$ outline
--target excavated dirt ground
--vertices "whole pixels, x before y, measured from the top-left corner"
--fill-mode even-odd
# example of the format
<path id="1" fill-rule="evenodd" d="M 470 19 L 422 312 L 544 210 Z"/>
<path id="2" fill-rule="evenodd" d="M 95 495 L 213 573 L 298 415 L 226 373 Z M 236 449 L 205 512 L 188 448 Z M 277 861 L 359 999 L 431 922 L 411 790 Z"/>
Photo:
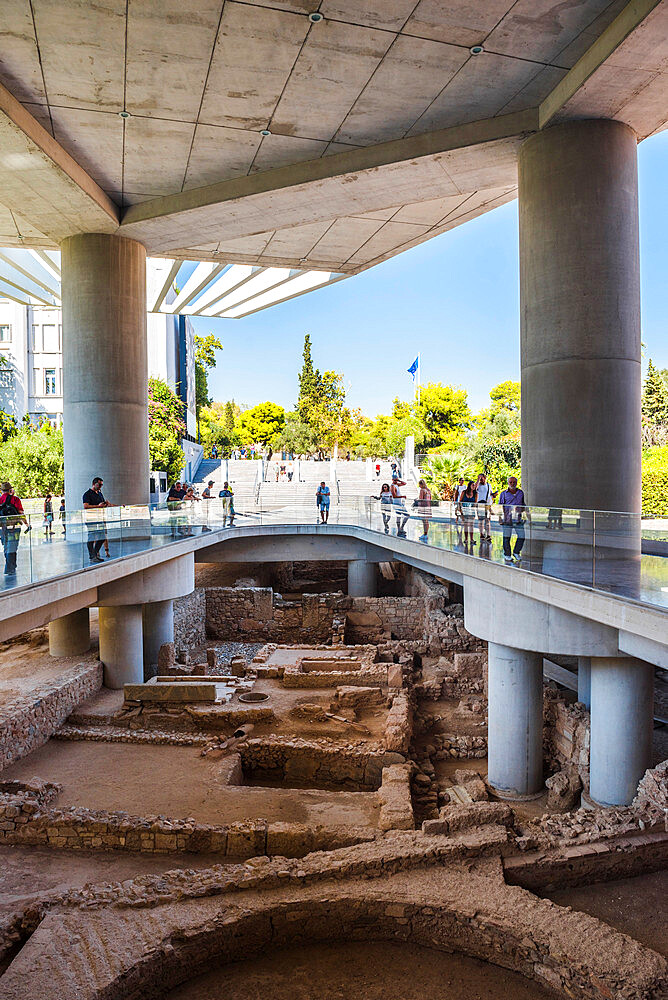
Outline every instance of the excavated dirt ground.
<path id="1" fill-rule="evenodd" d="M 90 883 L 122 881 L 144 874 L 158 874 L 176 869 L 205 868 L 222 863 L 219 855 L 175 853 L 167 856 L 113 852 L 59 851 L 34 847 L 4 847 L 0 848 L 0 914 L 4 911 L 14 911 L 19 903 L 52 892 L 61 892 Z"/>
<path id="2" fill-rule="evenodd" d="M 166 1000 L 259 1000 L 355 1000 L 424 1000 L 428 997 L 442 1000 L 551 1000 L 556 994 L 545 990 L 516 974 L 478 960 L 402 943 L 380 942 L 338 942 L 281 950 L 258 959 L 230 964 L 208 973 L 166 994 Z"/>
<path id="3" fill-rule="evenodd" d="M 546 897 L 562 906 L 570 906 L 575 910 L 595 916 L 654 950 L 668 957 L 668 870 L 625 879 L 560 890 L 550 893 Z"/>
<path id="4" fill-rule="evenodd" d="M 0 706 L 8 703 L 21 696 L 37 691 L 50 681 L 60 676 L 70 667 L 83 662 L 92 662 L 97 659 L 98 632 L 97 611 L 91 612 L 91 652 L 74 657 L 52 658 L 49 653 L 47 628 L 37 629 L 11 640 L 0 642 Z"/>
<path id="5" fill-rule="evenodd" d="M 25 781 L 35 776 L 62 784 L 64 788 L 53 804 L 57 806 L 83 806 L 93 809 L 120 810 L 139 816 L 158 814 L 178 818 L 192 817 L 202 823 L 221 824 L 255 818 L 312 825 L 344 825 L 373 827 L 377 825 L 379 807 L 374 793 L 223 785 L 226 762 L 201 757 L 199 748 L 51 740 L 27 757 L 3 771 L 3 779 L 17 778 Z"/>

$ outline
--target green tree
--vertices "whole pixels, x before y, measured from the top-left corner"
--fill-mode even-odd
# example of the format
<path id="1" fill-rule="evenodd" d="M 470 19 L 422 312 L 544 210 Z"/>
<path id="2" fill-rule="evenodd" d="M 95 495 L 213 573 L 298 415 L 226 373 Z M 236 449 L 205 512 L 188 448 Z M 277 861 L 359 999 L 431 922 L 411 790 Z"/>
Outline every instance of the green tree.
<path id="1" fill-rule="evenodd" d="M 321 379 L 320 372 L 314 368 L 311 351 L 311 342 L 310 335 L 306 333 L 304 341 L 302 368 L 298 376 L 298 383 L 299 387 L 297 409 L 302 422 L 314 427 L 314 416 L 318 403 Z"/>
<path id="2" fill-rule="evenodd" d="M 424 442 L 429 449 L 452 441 L 452 435 L 463 435 L 471 426 L 472 418 L 468 403 L 466 390 L 439 383 L 429 383 L 421 389 L 419 403 L 416 403 L 415 412 L 426 428 L 427 436 Z"/>
<path id="3" fill-rule="evenodd" d="M 422 445 L 427 438 L 428 433 L 423 423 L 416 415 L 410 414 L 390 421 L 386 432 L 385 443 L 385 453 L 389 455 L 400 455 L 404 452 L 406 439 L 409 435 L 413 435 L 417 446 Z"/>
<path id="4" fill-rule="evenodd" d="M 311 417 L 309 421 L 316 434 L 318 443 L 321 447 L 331 448 L 335 445 L 345 443 L 352 432 L 352 422 L 350 412 L 344 405 L 346 393 L 342 375 L 334 371 L 324 371 L 321 376 L 317 373 L 319 382 L 317 397 L 311 409 Z"/>
<path id="5" fill-rule="evenodd" d="M 230 434 L 234 431 L 235 420 L 237 415 L 234 400 L 230 400 L 225 403 L 224 414 L 224 426 L 226 431 Z"/>
<path id="6" fill-rule="evenodd" d="M 222 350 L 224 345 L 210 332 L 206 337 L 195 335 L 195 370 L 196 412 L 199 438 L 199 429 L 200 411 L 203 406 L 210 404 L 208 384 L 208 372 L 216 367 L 216 350 Z"/>
<path id="7" fill-rule="evenodd" d="M 466 468 L 463 456 L 456 452 L 445 452 L 440 455 L 435 455 L 428 458 L 426 467 L 423 471 L 427 484 L 432 491 L 434 498 L 451 500 L 454 494 L 454 485 L 458 482 L 459 478 L 465 476 Z"/>
<path id="8" fill-rule="evenodd" d="M 668 422 L 668 390 L 660 372 L 655 368 L 650 358 L 648 365 L 647 375 L 644 383 L 642 401 L 642 415 L 649 424 L 660 425 Z"/>
<path id="9" fill-rule="evenodd" d="M 223 457 L 229 457 L 232 450 L 240 445 L 240 439 L 234 428 L 234 414 L 232 410 L 232 417 L 231 426 L 228 417 L 228 408 L 232 404 L 226 403 L 213 402 L 211 405 L 202 407 L 200 414 L 200 440 L 207 454 L 215 444 Z"/>
<path id="10" fill-rule="evenodd" d="M 520 412 L 521 390 L 520 382 L 508 380 L 493 387 L 489 393 L 492 405 L 491 407 L 492 413 L 496 413 L 502 410 L 513 412 Z"/>
<path id="11" fill-rule="evenodd" d="M 166 471 L 169 481 L 174 481 L 180 474 L 184 460 L 181 441 L 185 432 L 185 425 L 182 418 L 183 407 L 181 401 L 172 388 L 163 380 L 153 377 L 149 379 L 148 394 L 149 432 L 149 450 L 151 469 Z"/>
<path id="12" fill-rule="evenodd" d="M 285 416 L 285 423 L 281 431 L 272 442 L 274 449 L 293 453 L 298 455 L 305 454 L 312 454 L 317 448 L 317 440 L 312 427 L 301 420 L 299 412 L 287 412 Z"/>
<path id="13" fill-rule="evenodd" d="M 239 418 L 235 428 L 243 444 L 248 445 L 255 443 L 266 445 L 270 444 L 274 438 L 280 435 L 285 423 L 285 413 L 284 408 L 272 402 L 267 401 L 243 412 Z"/>
<path id="14" fill-rule="evenodd" d="M 11 438 L 0 444 L 0 467 L 3 479 L 9 480 L 19 496 L 28 497 L 44 496 L 49 491 L 55 494 L 62 494 L 64 487 L 63 437 L 62 428 L 54 429 L 48 421 L 44 421 L 38 429 L 31 425 L 21 427 Z"/>

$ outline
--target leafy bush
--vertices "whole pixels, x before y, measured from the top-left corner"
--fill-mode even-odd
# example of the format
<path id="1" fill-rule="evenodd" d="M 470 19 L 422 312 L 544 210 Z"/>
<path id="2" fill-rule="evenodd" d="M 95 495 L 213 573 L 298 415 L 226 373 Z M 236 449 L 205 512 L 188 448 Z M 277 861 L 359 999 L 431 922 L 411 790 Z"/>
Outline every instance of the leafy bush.
<path id="1" fill-rule="evenodd" d="M 185 432 L 185 425 L 182 418 L 183 410 L 182 402 L 170 386 L 162 380 L 153 377 L 149 379 L 148 394 L 149 432 L 149 449 L 151 469 L 166 471 L 169 482 L 177 478 L 183 466 L 184 457 L 181 445 L 181 440 Z"/>
<path id="2" fill-rule="evenodd" d="M 19 496 L 30 497 L 43 496 L 48 492 L 62 495 L 64 484 L 63 436 L 61 429 L 54 429 L 49 422 L 44 422 L 39 429 L 29 426 L 24 426 L 11 437 L 0 445 L 0 477 L 2 481 L 9 480 Z"/>
<path id="3" fill-rule="evenodd" d="M 643 453 L 642 472 L 642 517 L 656 517 L 668 515 L 668 446 L 647 448 Z"/>

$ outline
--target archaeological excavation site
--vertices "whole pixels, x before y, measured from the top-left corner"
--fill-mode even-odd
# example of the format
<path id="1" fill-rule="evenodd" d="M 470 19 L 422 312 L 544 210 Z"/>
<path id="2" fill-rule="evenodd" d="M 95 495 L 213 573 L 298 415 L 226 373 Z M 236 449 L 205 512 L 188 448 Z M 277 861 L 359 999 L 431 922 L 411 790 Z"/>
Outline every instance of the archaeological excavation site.
<path id="1" fill-rule="evenodd" d="M 575 657 L 541 658 L 538 792 L 524 794 L 507 786 L 516 754 L 527 755 L 526 735 L 509 694 L 491 674 L 489 644 L 466 630 L 462 588 L 398 561 L 376 564 L 366 597 L 343 561 L 251 564 L 196 563 L 195 590 L 173 603 L 174 641 L 146 651 L 144 682 L 112 685 L 98 651 L 97 612 L 91 611 L 89 652 L 64 656 L 62 637 L 39 627 L 3 643 L 0 649 L 1 740 L 0 745 L 0 998 L 20 1000 L 253 1000 L 260 996 L 285 1000 L 423 1000 L 582 998 L 588 1000 L 657 1000 L 668 995 L 668 729 L 654 725 L 652 759 L 627 806 L 601 807 L 590 798 L 590 716 Z M 656 706 L 664 705 L 665 690 L 658 676 Z"/>

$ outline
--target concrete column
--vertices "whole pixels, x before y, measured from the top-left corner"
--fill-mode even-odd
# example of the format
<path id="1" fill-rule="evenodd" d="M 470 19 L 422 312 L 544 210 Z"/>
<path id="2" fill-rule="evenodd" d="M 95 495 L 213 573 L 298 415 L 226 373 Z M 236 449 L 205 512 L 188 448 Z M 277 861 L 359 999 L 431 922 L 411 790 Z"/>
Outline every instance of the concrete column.
<path id="1" fill-rule="evenodd" d="M 546 129 L 526 139 L 519 154 L 519 211 L 522 397 L 522 483 L 529 504 L 550 507 L 639 512 L 641 480 L 640 394 L 640 299 L 636 135 L 622 122 L 598 119 L 568 122 Z"/>
<path id="2" fill-rule="evenodd" d="M 85 608 L 53 620 L 49 624 L 49 652 L 51 656 L 58 657 L 73 656 L 87 652 L 90 648 L 90 634 L 89 609 Z"/>
<path id="3" fill-rule="evenodd" d="M 350 560 L 348 563 L 348 592 L 349 596 L 361 597 L 373 597 L 377 596 L 377 589 L 376 564 L 363 560 Z"/>
<path id="4" fill-rule="evenodd" d="M 490 642 L 488 646 L 488 781 L 501 797 L 514 798 L 531 797 L 539 793 L 543 785 L 543 696 L 542 655 Z"/>
<path id="5" fill-rule="evenodd" d="M 142 621 L 142 605 L 125 605 L 99 608 L 100 659 L 104 667 L 104 686 L 113 689 L 121 689 L 125 683 L 142 683 L 144 678 L 143 665 Z"/>
<path id="6" fill-rule="evenodd" d="M 146 257 L 144 246 L 130 239 L 101 234 L 83 234 L 67 238 L 62 244 L 63 382 L 66 503 L 69 510 L 81 509 L 82 496 L 96 474 L 104 478 L 104 496 L 114 504 L 146 504 L 149 500 L 148 419 L 147 406 Z"/>
<path id="7" fill-rule="evenodd" d="M 579 656 L 578 661 L 577 687 L 578 701 L 590 709 L 591 701 L 591 657 Z"/>
<path id="8" fill-rule="evenodd" d="M 605 658 L 591 657 L 591 735 L 590 758 L 590 798 L 597 804 L 605 806 L 628 805 L 634 798 L 639 780 L 651 763 L 654 679 L 652 666 L 634 658 Z"/>
<path id="9" fill-rule="evenodd" d="M 157 674 L 158 653 L 162 644 L 174 642 L 174 624 L 173 603 L 172 599 L 148 603 L 143 605 L 143 639 L 144 677 L 145 681 Z"/>

